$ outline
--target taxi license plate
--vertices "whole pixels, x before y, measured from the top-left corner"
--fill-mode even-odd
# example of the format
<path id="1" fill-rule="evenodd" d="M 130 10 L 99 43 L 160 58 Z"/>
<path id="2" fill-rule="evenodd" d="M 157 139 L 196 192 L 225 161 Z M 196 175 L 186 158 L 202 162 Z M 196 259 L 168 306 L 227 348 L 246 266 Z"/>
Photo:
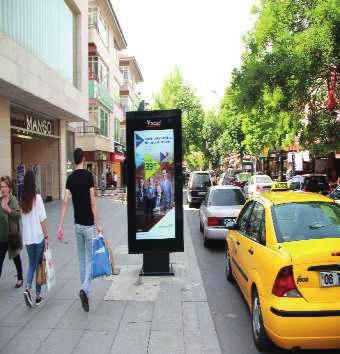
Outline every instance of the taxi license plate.
<path id="1" fill-rule="evenodd" d="M 320 272 L 320 281 L 321 287 L 329 287 L 340 286 L 340 272 Z"/>
<path id="2" fill-rule="evenodd" d="M 206 195 L 206 192 L 198 192 L 198 195 Z"/>

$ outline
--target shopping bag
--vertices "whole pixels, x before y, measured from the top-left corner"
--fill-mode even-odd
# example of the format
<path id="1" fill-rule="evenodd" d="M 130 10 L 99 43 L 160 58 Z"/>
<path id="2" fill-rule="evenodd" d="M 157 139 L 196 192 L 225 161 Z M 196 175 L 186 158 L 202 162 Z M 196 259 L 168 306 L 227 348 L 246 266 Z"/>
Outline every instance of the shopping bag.
<path id="1" fill-rule="evenodd" d="M 46 260 L 44 256 L 43 257 L 41 261 L 38 266 L 36 273 L 36 282 L 38 285 L 42 285 L 46 284 Z"/>
<path id="2" fill-rule="evenodd" d="M 46 278 L 46 283 L 48 291 L 50 291 L 53 286 L 55 285 L 56 279 L 55 269 L 51 251 L 48 247 L 44 252 L 44 256 L 46 260 L 46 266 L 45 270 Z"/>
<path id="3" fill-rule="evenodd" d="M 92 240 L 92 277 L 93 279 L 98 277 L 110 275 L 112 274 L 112 268 L 109 254 L 108 250 L 105 245 L 103 237 L 98 236 Z"/>
<path id="4" fill-rule="evenodd" d="M 104 242 L 105 246 L 109 253 L 110 260 L 112 272 L 112 274 L 115 274 L 115 270 L 113 254 L 111 246 L 108 240 L 104 238 Z"/>

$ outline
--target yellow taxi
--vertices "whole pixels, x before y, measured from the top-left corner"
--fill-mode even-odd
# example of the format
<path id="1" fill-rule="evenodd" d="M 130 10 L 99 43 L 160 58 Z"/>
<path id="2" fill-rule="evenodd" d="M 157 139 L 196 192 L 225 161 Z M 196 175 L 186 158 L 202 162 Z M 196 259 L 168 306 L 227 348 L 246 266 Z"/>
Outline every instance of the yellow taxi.
<path id="1" fill-rule="evenodd" d="M 323 349 L 340 348 L 340 206 L 329 198 L 318 194 L 305 192 L 283 191 L 286 187 L 282 184 L 277 188 L 273 187 L 271 192 L 265 192 L 248 200 L 242 209 L 236 222 L 232 222 L 226 226 L 229 230 L 226 239 L 226 276 L 229 281 L 236 280 L 251 311 L 253 339 L 258 349 L 268 350 L 273 343 L 284 349 Z"/>

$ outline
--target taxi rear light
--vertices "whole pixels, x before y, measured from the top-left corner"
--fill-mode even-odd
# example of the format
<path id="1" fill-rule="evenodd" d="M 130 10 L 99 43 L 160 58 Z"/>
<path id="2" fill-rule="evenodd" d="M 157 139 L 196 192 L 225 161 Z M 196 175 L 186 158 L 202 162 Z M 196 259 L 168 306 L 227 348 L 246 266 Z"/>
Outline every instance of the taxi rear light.
<path id="1" fill-rule="evenodd" d="M 283 268 L 279 271 L 279 272 L 275 280 L 273 287 L 272 292 L 275 296 L 282 297 L 301 297 L 301 296 L 297 289 L 294 279 L 292 266 L 288 266 Z"/>
<path id="2" fill-rule="evenodd" d="M 219 226 L 220 224 L 220 219 L 216 217 L 208 217 L 208 227 L 210 227 Z"/>
<path id="3" fill-rule="evenodd" d="M 340 251 L 335 251 L 337 252 L 332 252 L 332 254 L 330 255 L 335 256 L 340 256 Z"/>

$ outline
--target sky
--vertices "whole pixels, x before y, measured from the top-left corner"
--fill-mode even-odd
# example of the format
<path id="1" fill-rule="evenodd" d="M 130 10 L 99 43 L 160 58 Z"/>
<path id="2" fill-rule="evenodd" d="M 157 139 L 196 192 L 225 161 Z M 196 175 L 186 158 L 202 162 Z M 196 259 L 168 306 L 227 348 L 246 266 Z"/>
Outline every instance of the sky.
<path id="1" fill-rule="evenodd" d="M 141 90 L 147 102 L 152 102 L 152 96 L 160 90 L 163 81 L 175 66 L 179 67 L 185 80 L 196 90 L 196 94 L 200 97 L 205 108 L 209 109 L 218 104 L 224 92 L 225 86 L 229 82 L 232 69 L 240 65 L 243 46 L 241 38 L 251 27 L 254 20 L 250 13 L 251 8 L 257 0 L 111 0 L 116 13 L 128 43 L 128 54 L 136 57 L 139 64 L 144 78 L 144 82 Z"/>

